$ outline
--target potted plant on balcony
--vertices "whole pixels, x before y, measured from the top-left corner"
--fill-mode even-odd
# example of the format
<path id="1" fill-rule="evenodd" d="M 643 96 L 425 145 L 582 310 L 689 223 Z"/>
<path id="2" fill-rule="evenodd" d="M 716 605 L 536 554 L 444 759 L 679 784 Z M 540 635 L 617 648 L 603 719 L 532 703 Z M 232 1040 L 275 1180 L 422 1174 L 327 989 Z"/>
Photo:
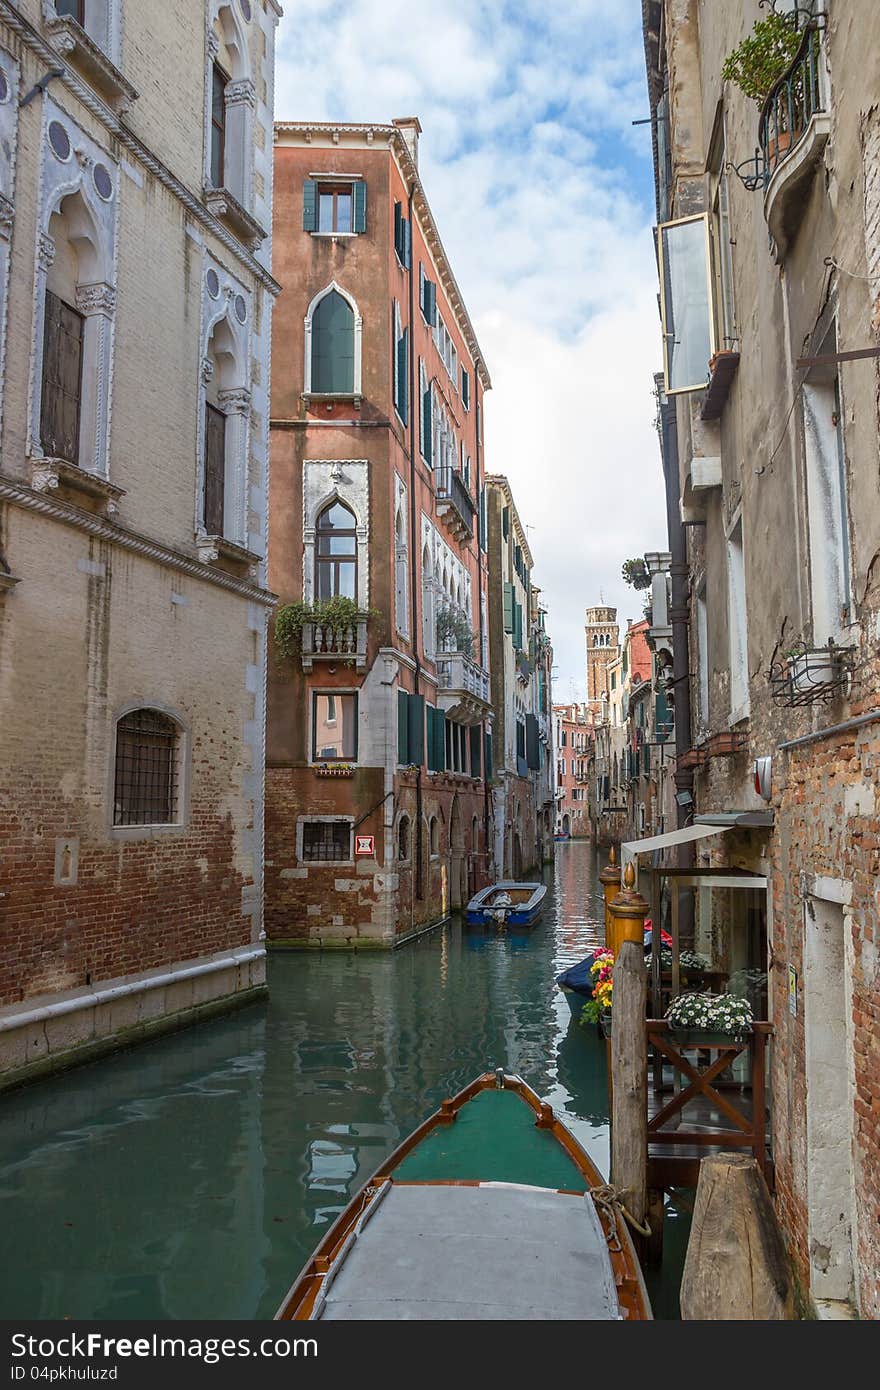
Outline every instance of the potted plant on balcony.
<path id="1" fill-rule="evenodd" d="M 761 109 L 775 85 L 795 58 L 803 38 L 802 32 L 798 30 L 796 12 L 780 13 L 773 11 L 764 18 L 757 21 L 751 32 L 728 56 L 722 68 L 722 78 L 733 83 Z M 766 156 L 770 165 L 774 165 L 800 133 L 796 128 L 799 102 L 793 101 L 791 107 L 793 114 L 789 129 L 784 126 L 789 117 L 785 112 L 781 122 L 777 113 L 772 134 L 768 131 Z"/>
<path id="2" fill-rule="evenodd" d="M 438 646 L 442 651 L 462 653 L 470 658 L 473 648 L 473 634 L 467 620 L 450 605 L 446 605 L 438 611 L 436 622 L 436 637 Z"/>
<path id="3" fill-rule="evenodd" d="M 357 623 L 366 617 L 379 617 L 378 610 L 370 609 L 365 613 L 353 598 L 337 595 L 311 606 L 301 600 L 278 606 L 275 619 L 275 641 L 277 650 L 282 658 L 291 657 L 302 648 L 302 629 L 308 624 L 314 624 L 323 628 L 325 633 L 337 638 L 342 634 L 351 634 L 352 644 L 357 630 Z"/>
<path id="4" fill-rule="evenodd" d="M 665 1016 L 678 1042 L 704 1045 L 740 1042 L 751 1032 L 753 1018 L 751 1006 L 747 999 L 729 994 L 692 993 L 684 993 L 673 1000 Z"/>

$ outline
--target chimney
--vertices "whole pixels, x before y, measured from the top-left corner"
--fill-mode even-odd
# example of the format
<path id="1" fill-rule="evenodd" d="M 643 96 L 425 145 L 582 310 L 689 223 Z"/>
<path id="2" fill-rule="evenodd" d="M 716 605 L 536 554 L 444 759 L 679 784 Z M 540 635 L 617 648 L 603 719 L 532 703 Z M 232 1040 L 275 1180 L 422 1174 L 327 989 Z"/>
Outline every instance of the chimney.
<path id="1" fill-rule="evenodd" d="M 400 130 L 416 167 L 418 169 L 418 139 L 422 129 L 418 117 L 411 116 L 409 117 L 393 119 L 392 124 Z"/>

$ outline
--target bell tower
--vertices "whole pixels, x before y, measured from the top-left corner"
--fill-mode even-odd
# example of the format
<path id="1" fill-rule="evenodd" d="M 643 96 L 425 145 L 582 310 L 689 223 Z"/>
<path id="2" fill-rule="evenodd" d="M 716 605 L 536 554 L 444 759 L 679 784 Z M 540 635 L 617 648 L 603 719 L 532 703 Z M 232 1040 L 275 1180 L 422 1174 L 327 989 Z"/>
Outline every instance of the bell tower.
<path id="1" fill-rule="evenodd" d="M 602 698 L 606 691 L 606 668 L 618 657 L 619 637 L 619 627 L 617 623 L 617 609 L 601 606 L 588 608 L 586 612 L 587 682 L 587 704 L 593 715 L 600 716 L 602 707 Z"/>

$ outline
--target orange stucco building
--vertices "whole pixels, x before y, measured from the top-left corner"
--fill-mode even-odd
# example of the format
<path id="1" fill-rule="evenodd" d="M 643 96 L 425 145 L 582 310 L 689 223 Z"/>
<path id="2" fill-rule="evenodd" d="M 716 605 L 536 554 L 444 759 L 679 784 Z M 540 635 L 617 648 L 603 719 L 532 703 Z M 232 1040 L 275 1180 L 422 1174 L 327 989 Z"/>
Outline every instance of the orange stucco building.
<path id="1" fill-rule="evenodd" d="M 490 878 L 491 806 L 486 780 L 491 754 L 482 400 L 491 383 L 466 309 L 418 175 L 418 120 L 381 125 L 275 124 L 275 269 L 283 288 L 273 320 L 274 365 L 271 408 L 270 577 L 286 636 L 270 662 L 267 735 L 266 918 L 268 938 L 278 944 L 391 946 L 441 918 Z"/>

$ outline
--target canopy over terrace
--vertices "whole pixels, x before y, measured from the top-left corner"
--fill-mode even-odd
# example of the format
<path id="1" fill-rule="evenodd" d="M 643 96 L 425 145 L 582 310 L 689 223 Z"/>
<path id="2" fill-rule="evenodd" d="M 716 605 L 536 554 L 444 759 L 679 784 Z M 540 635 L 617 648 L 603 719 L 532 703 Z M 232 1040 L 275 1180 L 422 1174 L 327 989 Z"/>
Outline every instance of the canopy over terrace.
<path id="1" fill-rule="evenodd" d="M 645 894 L 652 906 L 652 1010 L 655 1018 L 662 1014 L 661 917 L 663 882 L 667 881 L 670 903 L 670 932 L 672 939 L 671 996 L 675 997 L 680 991 L 680 946 L 681 894 L 683 890 L 692 890 L 700 910 L 694 914 L 697 936 L 693 946 L 712 938 L 713 948 L 710 954 L 714 960 L 718 950 L 717 931 L 724 937 L 724 951 L 727 964 L 742 970 L 766 971 L 766 876 L 734 868 L 677 868 L 659 863 L 665 850 L 739 829 L 764 829 L 773 826 L 773 812 L 763 811 L 719 813 L 697 817 L 694 824 L 660 835 L 623 843 L 621 847 L 622 869 L 630 862 L 635 866 L 638 885 L 639 859 L 648 854 L 652 855 L 649 892 Z M 735 934 L 733 927 L 740 918 L 749 921 L 753 914 L 740 910 L 745 900 L 732 897 L 745 892 L 764 895 L 750 902 L 757 905 L 760 927 Z M 717 902 L 717 890 L 724 890 L 727 901 L 721 910 Z"/>

